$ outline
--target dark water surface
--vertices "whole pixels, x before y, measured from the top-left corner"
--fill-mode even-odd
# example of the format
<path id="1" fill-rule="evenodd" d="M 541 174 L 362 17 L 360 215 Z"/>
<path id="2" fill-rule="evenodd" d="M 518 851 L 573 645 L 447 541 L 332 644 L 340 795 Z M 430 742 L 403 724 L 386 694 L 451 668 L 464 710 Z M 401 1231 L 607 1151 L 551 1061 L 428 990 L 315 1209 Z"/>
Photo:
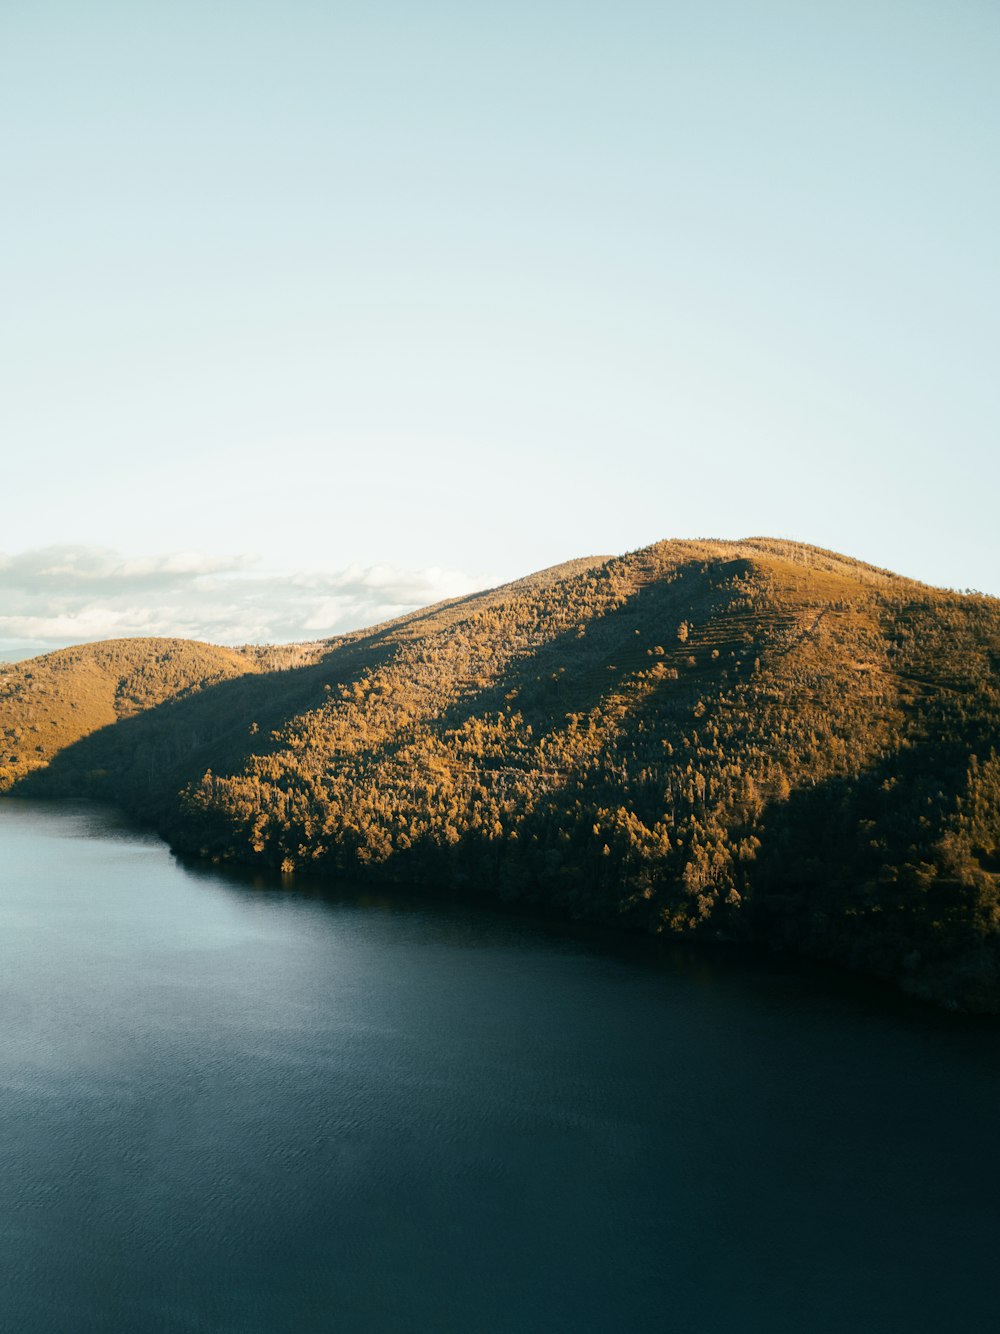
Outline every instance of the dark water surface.
<path id="1" fill-rule="evenodd" d="M 1000 1327 L 1000 1026 L 936 1013 L 833 973 L 680 951 L 655 957 L 626 943 L 570 937 L 525 919 L 390 896 L 321 896 L 183 868 L 164 847 L 90 807 L 44 807 L 0 802 L 0 1328 L 16 1332 L 163 1331 L 495 1332 L 662 1331 L 991 1331 Z"/>

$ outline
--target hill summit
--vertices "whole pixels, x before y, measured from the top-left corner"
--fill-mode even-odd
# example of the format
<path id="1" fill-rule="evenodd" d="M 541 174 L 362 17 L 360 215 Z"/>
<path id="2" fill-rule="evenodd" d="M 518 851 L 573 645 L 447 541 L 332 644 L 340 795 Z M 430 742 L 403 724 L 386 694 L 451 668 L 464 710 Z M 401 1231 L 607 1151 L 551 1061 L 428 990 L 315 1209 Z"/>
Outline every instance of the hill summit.
<path id="1" fill-rule="evenodd" d="M 739 541 L 668 541 L 619 557 L 581 560 L 327 642 L 278 648 L 227 649 L 177 640 L 113 640 L 0 667 L 0 786 L 17 794 L 106 796 L 153 824 L 179 849 L 213 858 L 349 876 L 454 886 L 470 896 L 496 894 L 644 932 L 769 941 L 882 976 L 939 1003 L 975 1010 L 1000 1010 L 1000 601 L 935 589 L 818 548 L 762 538 Z"/>

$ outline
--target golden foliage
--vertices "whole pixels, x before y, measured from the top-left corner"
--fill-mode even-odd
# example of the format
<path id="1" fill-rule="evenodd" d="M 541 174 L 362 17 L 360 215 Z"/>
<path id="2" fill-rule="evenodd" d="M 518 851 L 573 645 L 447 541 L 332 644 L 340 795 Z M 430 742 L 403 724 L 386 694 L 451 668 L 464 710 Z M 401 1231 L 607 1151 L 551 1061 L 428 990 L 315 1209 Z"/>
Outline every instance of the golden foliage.
<path id="1" fill-rule="evenodd" d="M 771 937 L 905 981 L 912 989 L 982 1007 L 996 1004 L 1000 810 L 1000 603 L 929 588 L 815 548 L 757 538 L 743 543 L 667 542 L 615 559 L 579 562 L 296 653 L 301 663 L 265 659 L 266 650 L 207 650 L 232 659 L 201 661 L 198 682 L 174 673 L 158 701 L 141 684 L 161 671 L 153 656 L 118 676 L 114 693 L 142 715 L 106 701 L 101 719 L 117 725 L 67 747 L 27 789 L 106 793 L 155 820 L 176 844 L 218 858 L 263 862 L 287 872 L 300 869 L 466 885 L 645 930 Z M 48 683 L 34 725 L 69 717 L 93 671 L 83 660 Z M 25 719 L 0 705 L 0 720 Z M 52 734 L 75 740 L 61 721 Z"/>

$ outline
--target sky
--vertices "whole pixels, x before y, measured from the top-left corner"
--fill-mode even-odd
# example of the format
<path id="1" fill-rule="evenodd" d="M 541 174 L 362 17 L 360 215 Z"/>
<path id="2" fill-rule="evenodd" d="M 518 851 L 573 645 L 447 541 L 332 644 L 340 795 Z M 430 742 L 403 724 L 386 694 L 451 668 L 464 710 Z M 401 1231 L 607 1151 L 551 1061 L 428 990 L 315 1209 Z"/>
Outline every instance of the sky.
<path id="1" fill-rule="evenodd" d="M 1000 331 L 1000 9 L 993 0 L 828 0 L 466 4 L 249 0 L 227 3 L 6 0 L 0 8 L 0 652 L 29 651 L 116 634 L 180 633 L 227 642 L 315 638 L 582 555 L 627 551 L 665 537 L 771 535 L 814 542 L 936 584 L 1000 594 L 998 335 Z"/>

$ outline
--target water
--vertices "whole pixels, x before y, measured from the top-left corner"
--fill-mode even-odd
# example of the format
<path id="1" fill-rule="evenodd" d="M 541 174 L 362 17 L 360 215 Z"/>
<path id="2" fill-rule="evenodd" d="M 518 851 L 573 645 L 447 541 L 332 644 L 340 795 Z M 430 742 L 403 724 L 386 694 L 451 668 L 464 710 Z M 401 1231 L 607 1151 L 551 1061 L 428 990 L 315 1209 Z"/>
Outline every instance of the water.
<path id="1" fill-rule="evenodd" d="M 936 1013 L 833 973 L 680 951 L 658 956 L 622 941 L 570 937 L 521 918 L 392 896 L 289 890 L 180 866 L 163 846 L 91 808 L 34 806 L 0 802 L 0 1327 L 24 1334 L 301 1331 L 537 1334 L 558 1332 L 932 1331 L 995 1328 L 1000 1207 L 1000 1025 Z"/>

